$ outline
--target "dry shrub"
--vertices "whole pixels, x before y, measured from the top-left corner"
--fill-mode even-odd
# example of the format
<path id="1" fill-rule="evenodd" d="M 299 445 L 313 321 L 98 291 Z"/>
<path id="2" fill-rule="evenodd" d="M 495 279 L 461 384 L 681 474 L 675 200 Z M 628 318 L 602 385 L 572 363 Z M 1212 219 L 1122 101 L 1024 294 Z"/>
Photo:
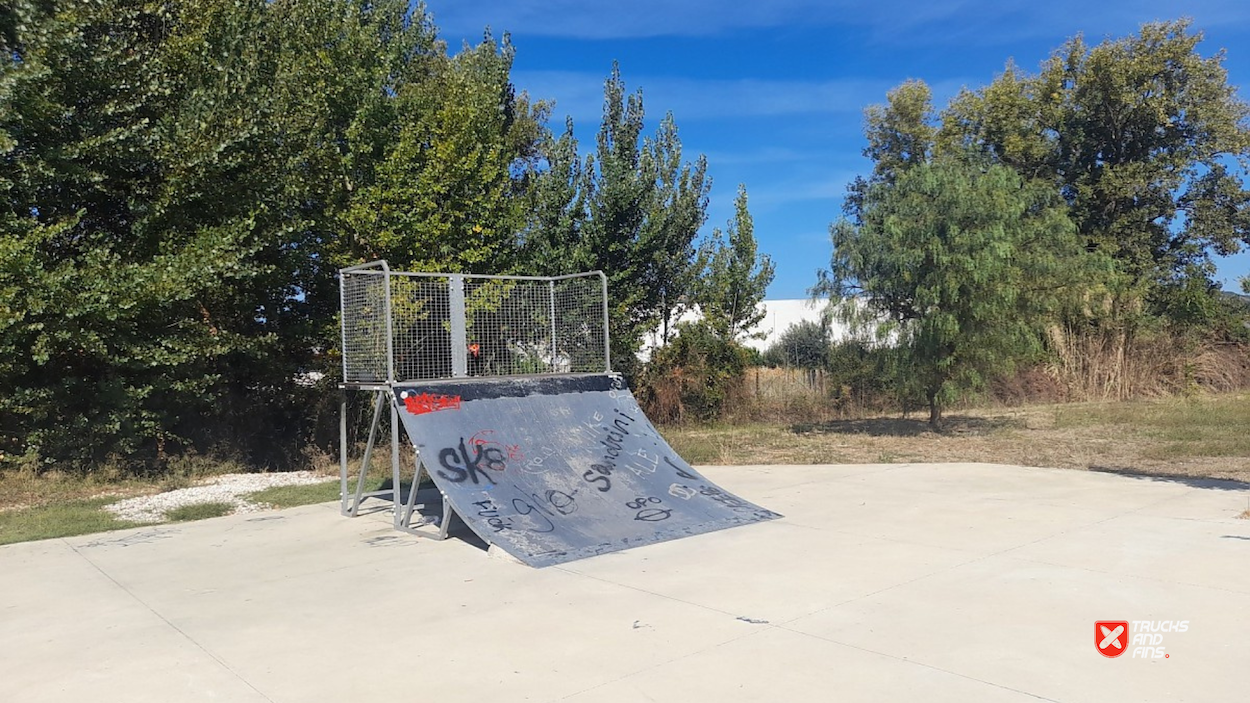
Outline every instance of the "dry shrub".
<path id="1" fill-rule="evenodd" d="M 1161 397 L 1197 391 L 1229 391 L 1250 387 L 1250 348 L 1238 344 L 1196 341 L 1171 332 L 1134 336 L 1119 330 L 1089 330 L 1078 332 L 1056 327 L 1049 330 L 1049 341 L 1055 360 L 1029 372 L 1041 371 L 1052 378 L 1058 387 L 1064 389 L 1063 399 L 1073 401 L 1119 400 Z"/>
<path id="2" fill-rule="evenodd" d="M 819 422 L 863 417 L 872 414 L 897 411 L 899 401 L 888 394 L 843 383 L 836 375 L 825 370 L 809 369 L 753 367 L 746 370 L 738 403 L 727 411 L 726 419 L 737 421 L 781 422 L 814 421 Z"/>
<path id="3" fill-rule="evenodd" d="M 1029 366 L 1012 375 L 996 380 L 991 384 L 990 395 L 992 399 L 1005 405 L 1014 406 L 1029 404 L 1046 404 L 1061 403 L 1069 400 L 1069 393 L 1067 388 L 1050 369 L 1038 366 Z"/>
<path id="4" fill-rule="evenodd" d="M 1194 357 L 1190 363 L 1189 372 L 1192 381 L 1197 387 L 1218 392 L 1232 391 L 1250 388 L 1250 348 L 1240 344 L 1224 343 L 1203 347 Z"/>
<path id="5" fill-rule="evenodd" d="M 666 369 L 659 377 L 651 379 L 637 394 L 639 402 L 645 414 L 654 422 L 673 424 L 679 424 L 685 421 L 685 409 L 682 399 L 688 385 L 684 367 Z"/>

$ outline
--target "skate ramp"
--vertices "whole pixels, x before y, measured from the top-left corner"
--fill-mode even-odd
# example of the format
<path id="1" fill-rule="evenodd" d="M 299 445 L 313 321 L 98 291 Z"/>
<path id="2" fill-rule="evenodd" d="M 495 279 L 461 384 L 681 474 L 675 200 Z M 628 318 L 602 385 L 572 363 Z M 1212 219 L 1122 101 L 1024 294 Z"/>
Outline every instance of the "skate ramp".
<path id="1" fill-rule="evenodd" d="M 401 419 L 430 476 L 457 513 L 476 534 L 529 565 L 538 567 L 781 517 L 715 486 L 674 453 L 647 419 L 621 378 L 614 375 L 584 375 L 401 384 L 394 388 Z"/>

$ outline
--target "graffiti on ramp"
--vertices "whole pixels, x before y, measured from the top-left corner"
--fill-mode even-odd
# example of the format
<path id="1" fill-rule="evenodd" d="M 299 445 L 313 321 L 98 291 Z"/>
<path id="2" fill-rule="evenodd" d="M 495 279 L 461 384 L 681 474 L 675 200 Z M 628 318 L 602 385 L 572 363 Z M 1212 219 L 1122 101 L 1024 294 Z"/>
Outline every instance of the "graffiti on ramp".
<path id="1" fill-rule="evenodd" d="M 713 484 L 677 456 L 649 422 L 621 378 L 615 375 L 491 379 L 399 385 L 395 390 L 400 416 L 431 477 L 466 524 L 479 536 L 531 566 L 545 566 L 662 541 L 773 519 L 781 516 L 738 497 Z"/>

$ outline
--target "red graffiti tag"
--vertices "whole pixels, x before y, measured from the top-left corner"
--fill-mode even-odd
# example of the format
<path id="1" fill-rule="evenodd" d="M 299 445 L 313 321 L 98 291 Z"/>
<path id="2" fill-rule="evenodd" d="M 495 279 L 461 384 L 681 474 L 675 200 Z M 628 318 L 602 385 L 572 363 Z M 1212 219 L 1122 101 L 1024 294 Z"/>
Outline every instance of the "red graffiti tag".
<path id="1" fill-rule="evenodd" d="M 508 460 L 517 461 L 523 461 L 525 457 L 520 445 L 509 445 L 498 441 L 492 435 L 496 434 L 494 430 L 486 429 L 480 431 L 468 439 L 469 446 L 495 449 L 502 455 L 506 455 Z M 504 470 L 507 466 L 501 466 L 496 470 Z"/>
<path id="2" fill-rule="evenodd" d="M 403 393 L 401 397 L 407 411 L 413 414 L 421 414 L 450 409 L 460 409 L 462 400 L 461 396 L 439 395 L 427 393 L 418 394 L 412 393 Z"/>

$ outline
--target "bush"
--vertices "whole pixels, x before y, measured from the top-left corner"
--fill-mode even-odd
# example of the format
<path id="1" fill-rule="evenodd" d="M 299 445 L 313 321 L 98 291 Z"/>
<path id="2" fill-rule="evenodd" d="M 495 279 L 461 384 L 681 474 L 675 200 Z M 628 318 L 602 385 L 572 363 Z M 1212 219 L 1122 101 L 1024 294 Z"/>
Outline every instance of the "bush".
<path id="1" fill-rule="evenodd" d="M 750 352 L 739 344 L 724 339 L 702 322 L 678 324 L 676 337 L 666 346 L 656 351 L 640 376 L 637 396 L 644 410 L 653 421 L 679 423 L 691 420 L 710 421 L 722 417 L 732 401 L 739 396 Z"/>
<path id="2" fill-rule="evenodd" d="M 807 319 L 790 325 L 775 342 L 764 352 L 762 359 L 768 366 L 775 367 L 818 369 L 826 368 L 829 364 L 832 341 L 828 326 Z"/>

